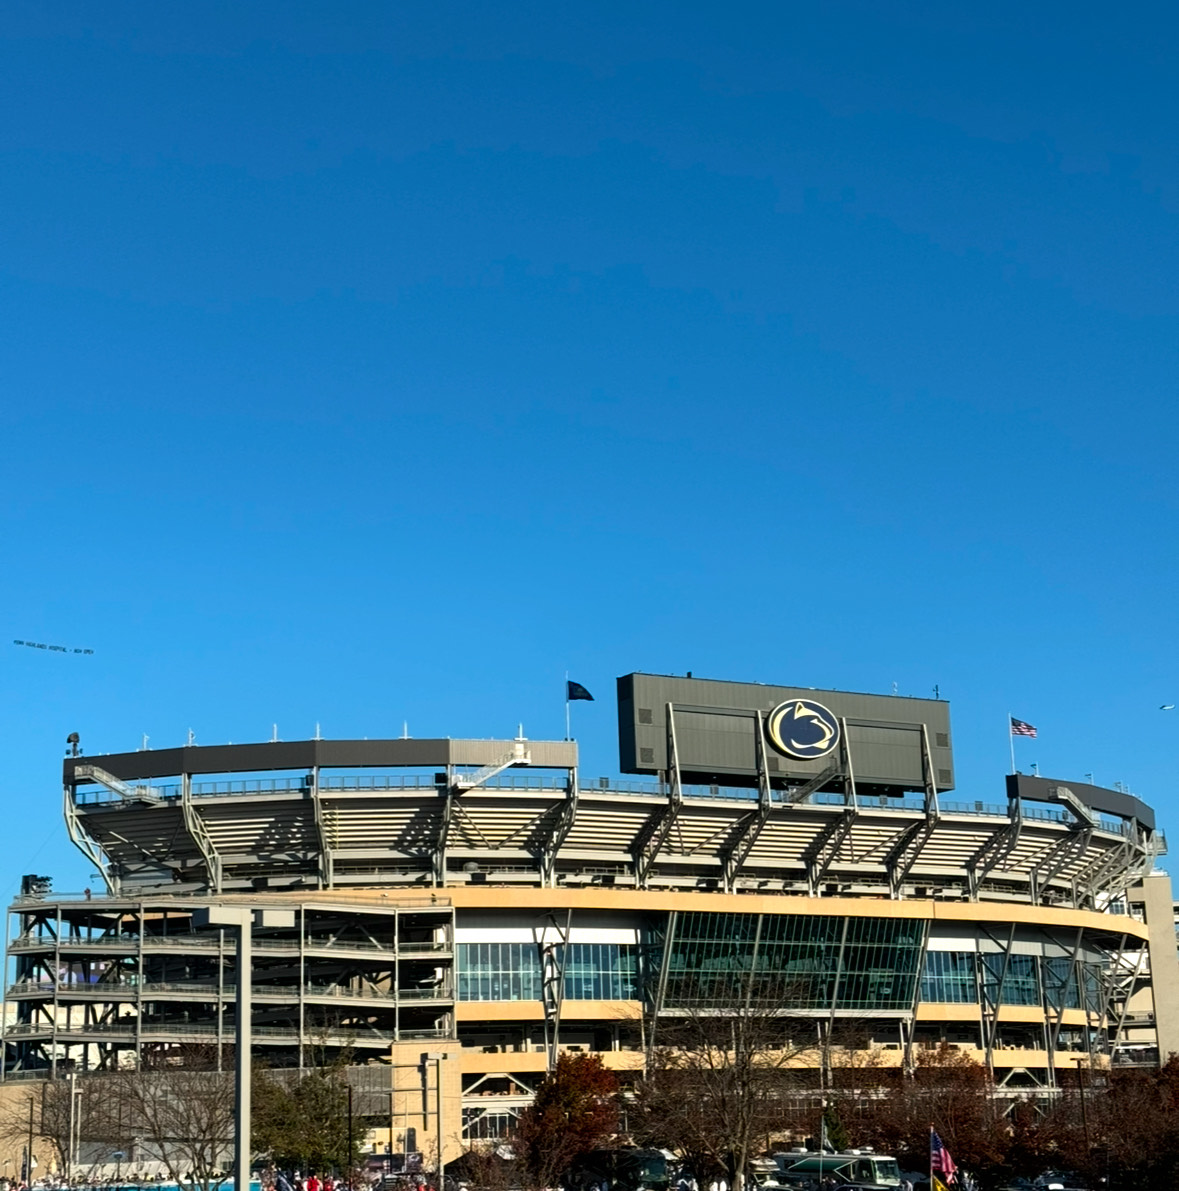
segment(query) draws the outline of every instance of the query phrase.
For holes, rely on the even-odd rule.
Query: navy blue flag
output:
[[[581,700],[588,701],[594,701],[592,694],[582,685],[573,681],[567,681],[567,701]]]

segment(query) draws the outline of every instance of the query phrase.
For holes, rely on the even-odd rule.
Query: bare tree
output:
[[[661,1013],[648,1025],[655,1039],[643,1078],[636,1084],[631,1122],[636,1138],[645,1143],[673,1148],[688,1160],[701,1178],[723,1170],[733,1191],[743,1191],[748,1165],[769,1136],[786,1128],[792,1116],[792,1098],[799,1091],[804,1057],[814,1046],[794,1042],[801,1022],[781,1008],[792,1002],[791,989],[761,979],[752,988],[737,980],[729,997],[718,997],[713,985],[701,996],[681,989],[680,1009]]]
[[[459,1158],[447,1164],[446,1176],[484,1191],[510,1191],[523,1185],[518,1163],[513,1147],[491,1140],[471,1145]]]
[[[101,1095],[87,1122],[87,1136],[102,1138],[129,1150],[133,1141],[163,1163],[169,1175],[183,1191],[216,1191],[229,1176],[232,1163],[234,1131],[234,1074],[209,1067],[202,1069],[160,1068],[125,1069],[95,1078],[94,1084],[101,1087]]]

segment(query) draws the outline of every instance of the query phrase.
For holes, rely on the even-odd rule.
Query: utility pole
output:
[[[67,1179],[72,1180],[75,1160],[75,1123],[77,1089],[76,1084],[76,1071],[71,1071],[69,1077],[69,1106],[67,1142],[65,1160]]]
[[[447,1057],[446,1052],[428,1052],[423,1055],[423,1072],[428,1086],[428,1061],[433,1060],[435,1067],[435,1105],[436,1127],[436,1187],[437,1191],[443,1191],[443,1146],[442,1123],[442,1063]]]
[[[347,1086],[348,1115],[347,1120],[347,1140],[348,1144],[347,1157],[348,1169],[347,1184],[350,1191],[352,1187],[353,1168],[354,1164],[353,1159],[353,1089],[350,1081]]]
[[[26,1163],[26,1175],[25,1179],[26,1185],[31,1187],[33,1180],[33,1166],[34,1162],[33,1151],[35,1098],[30,1095],[29,1100],[29,1112]]]
[[[216,905],[193,910],[192,917],[193,928],[229,928],[236,934],[235,1061],[235,1138],[234,1179],[235,1191],[250,1191],[251,1143],[252,961],[252,932],[254,927],[290,928],[295,926],[295,911],[284,909],[254,909],[240,905]]]

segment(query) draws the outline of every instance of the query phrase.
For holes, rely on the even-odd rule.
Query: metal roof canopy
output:
[[[65,758],[62,777],[67,786],[94,779],[74,775],[77,769],[95,765],[121,781],[191,775],[338,768],[488,766],[505,756],[522,741],[489,739],[396,739],[378,740],[314,740],[233,745],[197,746]],[[532,767],[573,770],[578,765],[578,747],[575,741],[526,741]]]
[[[1006,776],[1008,798],[1068,804],[1070,795],[1088,807],[1120,818],[1134,820],[1152,832],[1157,828],[1154,810],[1136,796],[1083,782],[1014,774]]]

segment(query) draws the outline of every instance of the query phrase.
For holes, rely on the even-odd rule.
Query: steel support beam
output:
[[[205,864],[209,889],[215,893],[220,893],[222,888],[222,860],[203,821],[193,804],[191,786],[191,775],[183,774],[181,780],[181,801],[182,815],[185,828],[193,843],[200,853]]]
[[[1020,799],[1010,800],[1008,809],[1009,821],[1002,829],[992,836],[971,856],[966,865],[971,901],[977,901],[983,880],[994,869],[1004,862],[1014,851],[1021,839],[1023,819]]]
[[[102,846],[86,829],[81,818],[77,812],[74,787],[66,783],[63,788],[63,814],[70,840],[83,854],[98,872],[105,884],[109,894],[116,897],[119,892],[119,881]]]
[[[1059,1037],[1066,1009],[1065,1000],[1070,978],[1074,981],[1078,991],[1078,1000],[1083,1004],[1080,964],[1079,960],[1083,938],[1083,928],[1077,928],[1072,945],[1068,953],[1069,967],[1064,979],[1055,989],[1056,1005],[1052,1005],[1052,992],[1049,986],[1047,959],[1054,958],[1046,955],[1040,957],[1040,974],[1042,1001],[1046,1030],[1046,1047],[1049,1058],[1047,1074],[1049,1087],[1057,1087],[1055,1056],[1059,1048]]]
[[[1111,1023],[1111,1053],[1124,1039],[1125,1027],[1131,999],[1145,978],[1149,952],[1147,940],[1135,938],[1132,963],[1127,960],[1127,934],[1123,932],[1119,938],[1118,948],[1111,958],[1108,970],[1107,1013]]]
[[[578,770],[574,768],[568,771],[568,782],[564,798],[548,821],[548,825],[533,844],[533,850],[539,861],[539,868],[542,886],[552,888],[556,883],[556,864],[560,849],[575,824],[578,805]]]
[[[904,882],[940,822],[940,813],[936,776],[926,726],[921,724],[922,759],[925,788],[924,795],[924,820],[912,825],[904,831],[890,850],[885,860],[885,866],[888,873],[891,897],[902,898]]]
[[[909,826],[900,836],[890,850],[884,861],[888,876],[891,897],[902,899],[904,882],[935,830],[941,818],[935,814]]]
[[[455,804],[457,797],[452,788],[452,776],[448,769],[445,789],[441,794],[443,802],[438,831],[432,855],[432,879],[435,886],[445,886],[447,871],[447,851]]]
[[[838,817],[831,821],[803,856],[807,864],[807,874],[810,896],[819,896],[819,887],[828,869],[851,832],[852,826],[858,814],[858,809],[854,806],[848,806]]]
[[[549,927],[541,927],[538,938],[542,978],[542,989],[547,1067],[549,1072],[555,1071],[559,1049],[559,1033],[564,994],[564,975],[571,935],[572,908],[567,908],[563,928],[559,925],[555,914],[549,913]],[[555,932],[556,940],[552,937]]]
[[[1103,853],[1077,876],[1077,881],[1089,897],[1095,900],[1097,892],[1112,875],[1122,871],[1133,864],[1135,849],[1131,841],[1123,839],[1119,844]]]
[[[1092,838],[1093,828],[1079,823],[1064,837],[1054,843],[1047,853],[1034,867],[1029,874],[1031,896],[1034,904],[1041,904],[1044,887],[1077,858],[1083,856]]]
[[[1123,848],[1118,849],[1110,862],[1103,867],[1092,882],[1091,888],[1094,901],[1102,894],[1114,895],[1120,894],[1150,872],[1156,859],[1163,852],[1157,835],[1143,835],[1140,839],[1128,840]]]
[[[678,911],[673,909],[667,913],[664,939],[657,981],[652,990],[648,981],[648,993],[650,1009],[646,1045],[645,1072],[650,1075],[659,1022],[664,1009],[672,948],[678,921]]]
[[[683,802],[682,788],[677,747],[673,704],[667,703],[666,708],[668,769],[670,782],[667,802],[652,818],[635,843],[633,855],[637,884],[641,889],[646,887],[652,869],[662,849],[676,824]]]
[[[757,809],[742,817],[721,853],[724,876],[724,888],[726,892],[732,892],[742,868],[772,813],[773,801],[765,747],[763,714],[759,709],[755,717],[755,751],[759,796]]]
[[[333,812],[325,809],[319,783],[319,767],[315,765],[308,776],[309,782],[309,796],[312,802],[315,830],[319,853],[318,875],[320,887],[324,889],[330,889],[334,882],[334,846],[336,842],[336,825]]]
[[[987,1068],[993,1080],[994,1074],[994,1051],[997,1034],[999,1008],[1002,1003],[1004,986],[1010,964],[1016,926],[1014,922],[1009,927],[1006,944],[1001,943],[984,927],[979,931],[1002,949],[1002,963],[992,999],[988,992],[986,956],[995,952],[985,952],[980,949],[977,953],[978,959],[977,976],[981,1023]]]

